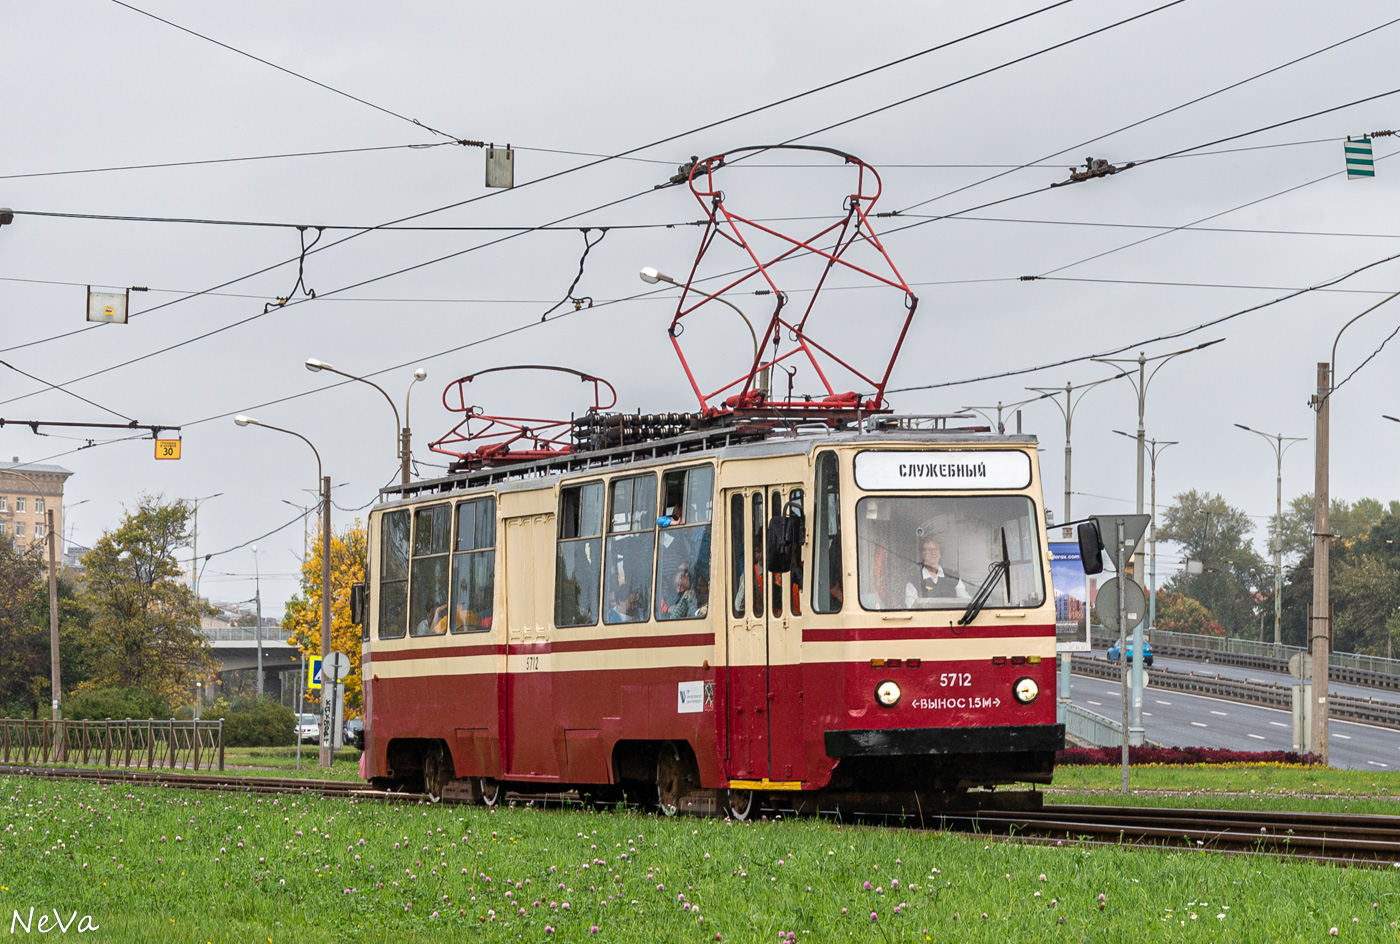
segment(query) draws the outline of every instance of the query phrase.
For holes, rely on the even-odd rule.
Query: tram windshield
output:
[[[1035,504],[1023,495],[998,496],[918,497],[865,497],[857,503],[857,548],[860,603],[866,610],[966,609],[995,569],[996,578],[984,605],[991,607],[1040,607],[1045,597]]]

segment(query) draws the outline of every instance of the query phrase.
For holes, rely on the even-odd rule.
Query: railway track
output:
[[[1096,805],[1056,804],[1036,810],[944,812],[926,817],[898,816],[893,820],[917,828],[943,828],[981,835],[1008,837],[1019,841],[1139,846],[1145,848],[1177,848],[1243,854],[1260,854],[1349,865],[1378,865],[1400,870],[1400,816],[1272,811],[1241,811]],[[304,794],[380,801],[417,802],[427,798],[422,794],[372,790],[358,782],[296,778],[250,777],[209,774],[12,766],[0,766],[0,775],[95,783],[126,784],[262,794]],[[529,799],[563,803],[567,797],[553,794]],[[890,823],[889,815],[865,819]]]

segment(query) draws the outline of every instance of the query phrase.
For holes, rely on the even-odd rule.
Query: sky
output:
[[[1233,424],[1305,438],[1283,458],[1284,500],[1313,489],[1316,370],[1349,320],[1400,289],[1399,228],[1392,210],[1400,194],[1395,138],[1375,138],[1375,179],[1346,179],[1343,140],[1400,126],[1393,58],[1400,10],[1375,0],[1339,5],[1231,0],[835,4],[462,3],[236,3],[0,0],[5,88],[0,107],[0,204],[16,212],[0,236],[0,418],[180,426],[182,459],[155,462],[152,441],[121,430],[0,427],[0,456],[67,467],[68,539],[88,547],[145,494],[199,500],[201,593],[227,603],[254,597],[275,617],[294,592],[317,461],[300,439],[232,421],[240,413],[307,436],[335,485],[334,528],[361,518],[397,473],[395,413],[374,388],[304,368],[309,357],[376,381],[411,419],[418,475],[437,476],[451,459],[426,448],[462,419],[443,405],[451,381],[495,366],[549,363],[608,378],[625,410],[684,411],[697,405],[666,334],[678,293],[637,278],[645,265],[684,279],[699,250],[701,208],[686,187],[661,187],[684,161],[777,142],[817,145],[857,155],[881,174],[876,231],[920,304],[889,385],[896,412],[926,414],[1026,400],[1028,388],[1086,384],[1119,372],[1088,357],[1151,358],[1223,339],[1163,364],[1146,390],[1146,435],[1175,444],[1158,459],[1158,502],[1191,488],[1212,492],[1257,517],[1256,547],[1275,504],[1273,448]],[[1331,415],[1331,494],[1344,499],[1400,497],[1391,472],[1400,456],[1399,400],[1398,301],[1369,313],[1341,334]],[[718,172],[729,209],[805,239],[840,216],[853,171],[820,153],[775,149]],[[1089,390],[1073,415],[1074,515],[1132,511],[1136,463],[1137,396],[1124,379]],[[902,312],[899,297],[841,273],[820,294],[812,330],[864,365],[887,359]],[[567,417],[588,407],[591,390],[564,375],[498,373],[470,384],[467,402],[510,416]],[[736,372],[752,345],[737,316],[708,308],[684,338],[688,359],[706,378]],[[1022,407],[1022,430],[1039,436],[1047,504],[1062,521],[1065,420],[1048,399]],[[133,291],[129,325],[86,325],[86,288]],[[514,148],[515,188],[485,188],[483,149],[460,140]],[[809,299],[816,268],[796,260],[781,277],[793,301]],[[1089,156],[1130,169],[1057,188]],[[743,288],[726,297],[761,325],[774,303]],[[700,271],[711,276],[738,260],[715,250]],[[1180,566],[1164,548],[1163,576]]]

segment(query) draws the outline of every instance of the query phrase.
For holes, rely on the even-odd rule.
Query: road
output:
[[[1143,720],[1147,740],[1173,746],[1200,746],[1247,750],[1292,750],[1292,714],[1286,711],[1190,694],[1148,688],[1144,693]],[[1329,760],[1332,766],[1357,769],[1400,770],[1400,730],[1333,720],[1330,724]],[[1113,719],[1122,717],[1122,689],[1116,682],[1075,675],[1072,684],[1072,701],[1082,708]]]
[[[1174,658],[1156,657],[1153,668],[1164,668],[1179,672],[1250,681],[1266,684],[1277,684],[1281,686],[1290,686],[1298,681],[1285,672],[1273,672],[1268,670]],[[1400,703],[1400,691],[1333,682],[1329,685],[1332,693],[1361,699],[1372,698],[1378,701]]]

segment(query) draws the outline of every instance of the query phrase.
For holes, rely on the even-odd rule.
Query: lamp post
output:
[[[758,343],[755,330],[749,318],[738,306],[719,295],[714,295],[713,300],[720,302],[735,311],[744,321],[751,335],[754,355],[753,363],[757,366],[760,360]],[[648,284],[664,283],[683,288],[684,284],[648,265],[640,270],[639,277]],[[758,390],[766,400],[768,396],[771,366],[759,375],[757,379]]]
[[[322,545],[321,590],[322,613],[321,632],[321,656],[324,661],[331,652],[330,582],[330,568],[331,486],[329,477],[323,475],[323,468],[319,452],[307,437],[294,431],[264,423],[246,415],[237,415],[233,421],[240,427],[253,425],[284,433],[300,439],[311,448],[316,458],[321,489],[322,519]],[[323,708],[322,717],[322,734],[319,755],[319,766],[330,768],[332,762],[331,732],[326,722],[326,714]],[[329,697],[328,692],[334,689],[322,686],[323,699]]]
[[[1148,640],[1155,629],[1156,585],[1156,561],[1157,555],[1155,483],[1157,458],[1166,448],[1179,444],[1179,441],[1160,441],[1153,439],[1148,441],[1150,462],[1150,521],[1149,605],[1147,621]],[[1134,651],[1131,679],[1132,697],[1132,720],[1130,728],[1138,734],[1137,744],[1142,743],[1143,728],[1141,696],[1143,685],[1142,659],[1138,655],[1143,649],[1144,631],[1140,622],[1133,631]],[[1131,439],[1136,438],[1120,429],[1113,432]]]
[[[400,460],[401,483],[406,485],[410,482],[411,432],[407,422],[408,402],[407,394],[403,422],[400,426],[400,416],[396,404],[384,389],[369,379],[340,370],[330,364],[315,358],[308,358],[305,363],[308,370],[314,372],[327,371],[368,385],[379,391],[389,403],[395,415],[395,426],[399,431],[399,439],[396,450]],[[414,373],[409,389],[410,395],[414,384],[427,378],[427,371],[423,368],[417,368]]]
[[[1005,435],[1005,427],[1003,421],[1003,412],[1007,410],[1015,410],[1024,405],[1043,398],[1043,397],[1034,397],[1008,404],[1003,404],[1000,400],[993,406],[964,406],[959,409],[973,411],[984,417],[990,423],[992,417],[985,411],[996,410],[995,430],[1000,435]]]
[[[1071,522],[1071,491],[1072,421],[1075,410],[1089,390],[1101,384],[1127,376],[1127,372],[1121,372],[1114,376],[1105,378],[1077,386],[1069,382],[1063,388],[1055,387],[1028,387],[1027,390],[1040,393],[1040,399],[1050,399],[1065,418],[1064,507],[1064,522]],[[1063,406],[1056,397],[1062,393],[1067,397]],[[1067,539],[1071,536],[1067,527],[1063,535]],[[1076,388],[1080,393],[1075,395]]]
[[[55,722],[62,719],[61,662],[57,588],[57,538],[53,510],[46,505],[46,515],[48,564],[49,618],[50,625],[52,717]],[[24,478],[35,490],[38,501],[46,495],[40,482],[29,475],[7,466],[4,472]],[[55,732],[55,759],[61,759],[59,754],[62,732]]]
[[[1276,509],[1274,541],[1274,658],[1282,658],[1281,627],[1281,584],[1282,518],[1282,487],[1281,466],[1283,454],[1293,445],[1299,442],[1306,441],[1306,437],[1286,437],[1281,434],[1268,434],[1236,422],[1236,427],[1260,436],[1274,449],[1276,456]]]
[[[196,565],[198,560],[197,547],[197,517],[200,503],[219,497],[224,493],[220,492],[212,495],[194,499],[190,503],[192,507],[192,515],[191,519],[192,525],[192,550],[191,565],[192,589],[197,602],[199,594],[198,584],[200,579]]]
[[[1066,525],[1073,520],[1071,516],[1072,421],[1075,410],[1089,390],[1099,385],[1126,376],[1124,371],[1116,375],[1080,385],[1076,396],[1076,387],[1072,382],[1066,384],[1064,388],[1030,387],[1025,389],[1042,394],[1039,399],[1049,399],[1061,412],[1065,420],[1064,501],[1064,517],[1061,523]],[[1070,700],[1072,684],[1072,655],[1068,652],[1058,654],[1060,676],[1058,686],[1060,700],[1067,706]],[[1071,537],[1071,529],[1065,526],[1061,537],[1067,540]],[[1067,397],[1063,405],[1058,401],[1057,396],[1062,393]]]
[[[260,581],[260,568],[258,562],[258,546],[254,543],[251,547],[255,566],[255,599],[256,611],[255,640],[257,648],[256,663],[256,683],[255,687],[256,695],[260,700],[264,693],[263,656],[262,651]]]

